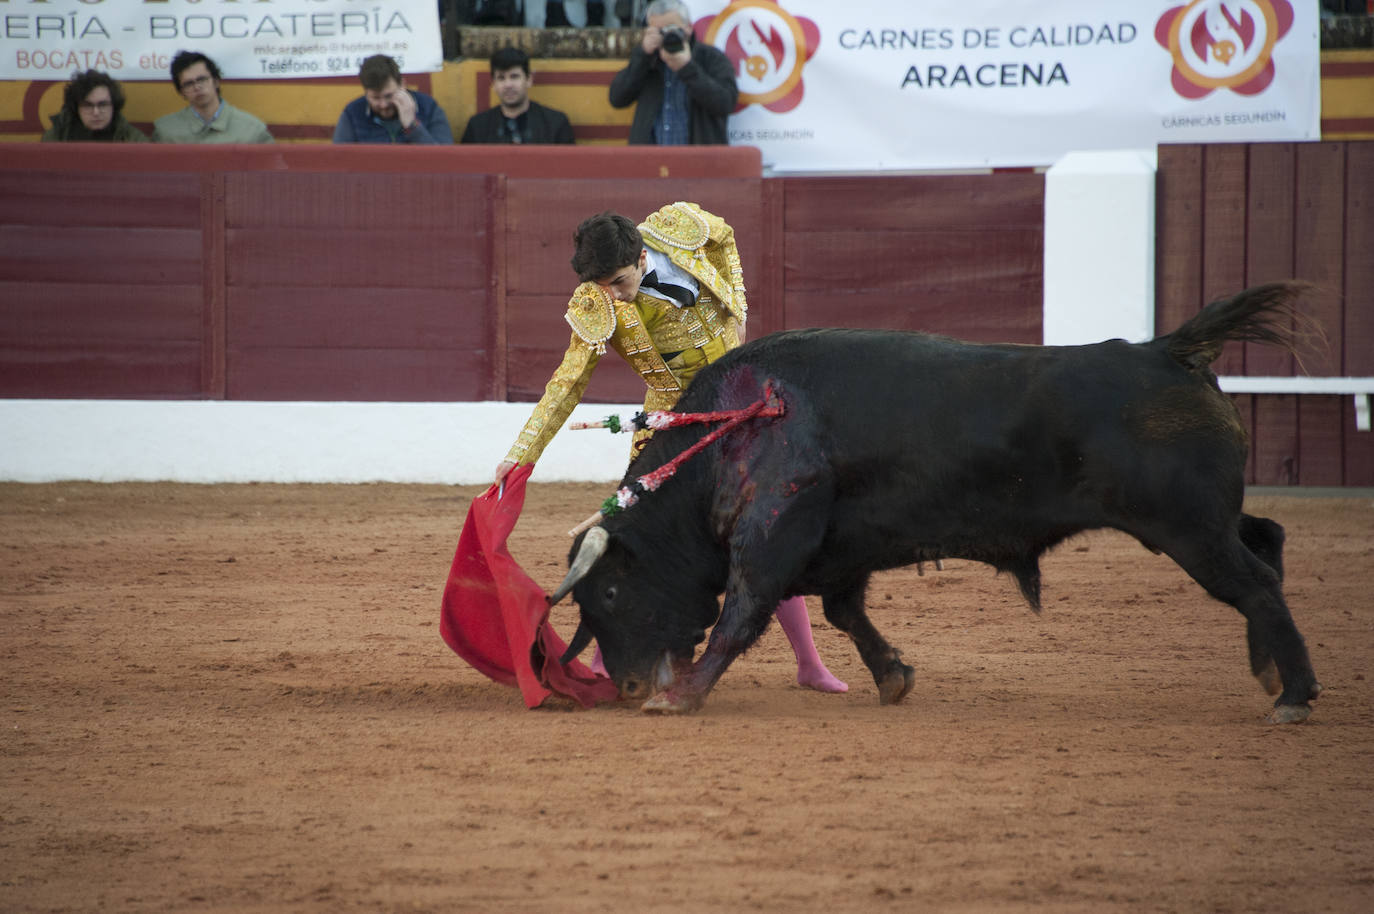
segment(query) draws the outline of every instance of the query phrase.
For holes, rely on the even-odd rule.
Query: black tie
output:
[[[691,307],[696,299],[688,289],[678,285],[660,281],[653,269],[645,274],[641,284],[662,293],[675,301],[678,307]]]

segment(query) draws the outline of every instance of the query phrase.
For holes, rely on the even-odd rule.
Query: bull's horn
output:
[[[603,527],[597,526],[587,532],[565,578],[549,599],[549,605],[555,605],[586,575],[593,565],[605,552],[609,542],[609,535]]]
[[[592,634],[585,624],[580,622],[570,643],[566,650],[559,659],[559,664],[566,665],[574,659],[585,648],[592,638]]]

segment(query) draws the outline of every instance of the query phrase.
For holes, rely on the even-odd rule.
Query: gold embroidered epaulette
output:
[[[649,216],[639,227],[640,232],[668,246],[692,252],[703,246],[710,238],[710,227],[705,217],[690,204],[680,201],[664,207]]]
[[[748,309],[739,256],[730,226],[719,217],[704,211],[694,204],[680,201],[662,208],[648,216],[639,228],[648,245],[665,254],[676,265],[696,278],[714,293],[722,308],[740,322],[746,319]]]
[[[566,319],[575,334],[595,350],[598,355],[605,355],[606,343],[616,330],[616,319],[614,303],[610,296],[597,284],[589,281],[583,283],[576,288],[569,303]]]

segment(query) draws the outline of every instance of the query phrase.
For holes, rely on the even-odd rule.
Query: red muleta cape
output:
[[[522,511],[531,466],[518,466],[506,476],[503,495],[495,485],[473,500],[466,518],[442,599],[440,633],[446,643],[475,669],[499,683],[519,687],[528,708],[538,707],[552,692],[566,696],[586,707],[617,699],[618,691],[613,682],[575,659],[565,667],[557,661],[567,646],[548,623],[549,608],[542,588],[526,574],[507,549],[506,542]]]

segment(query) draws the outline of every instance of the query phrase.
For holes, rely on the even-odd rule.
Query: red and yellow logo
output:
[[[738,111],[754,103],[776,113],[788,112],[800,103],[804,91],[802,76],[804,65],[817,51],[820,41],[820,31],[812,19],[791,16],[776,0],[734,0],[719,14],[699,20],[694,26],[699,39],[722,49],[735,67],[739,94]]]
[[[1294,20],[1294,12],[1288,0],[1193,0],[1189,3],[1168,9],[1156,23],[1155,36],[1158,43],[1169,51],[1174,61],[1171,79],[1174,90],[1185,98],[1199,99],[1220,88],[1228,88],[1241,95],[1257,95],[1273,81],[1275,70],[1272,55],[1275,45],[1290,29]]]

